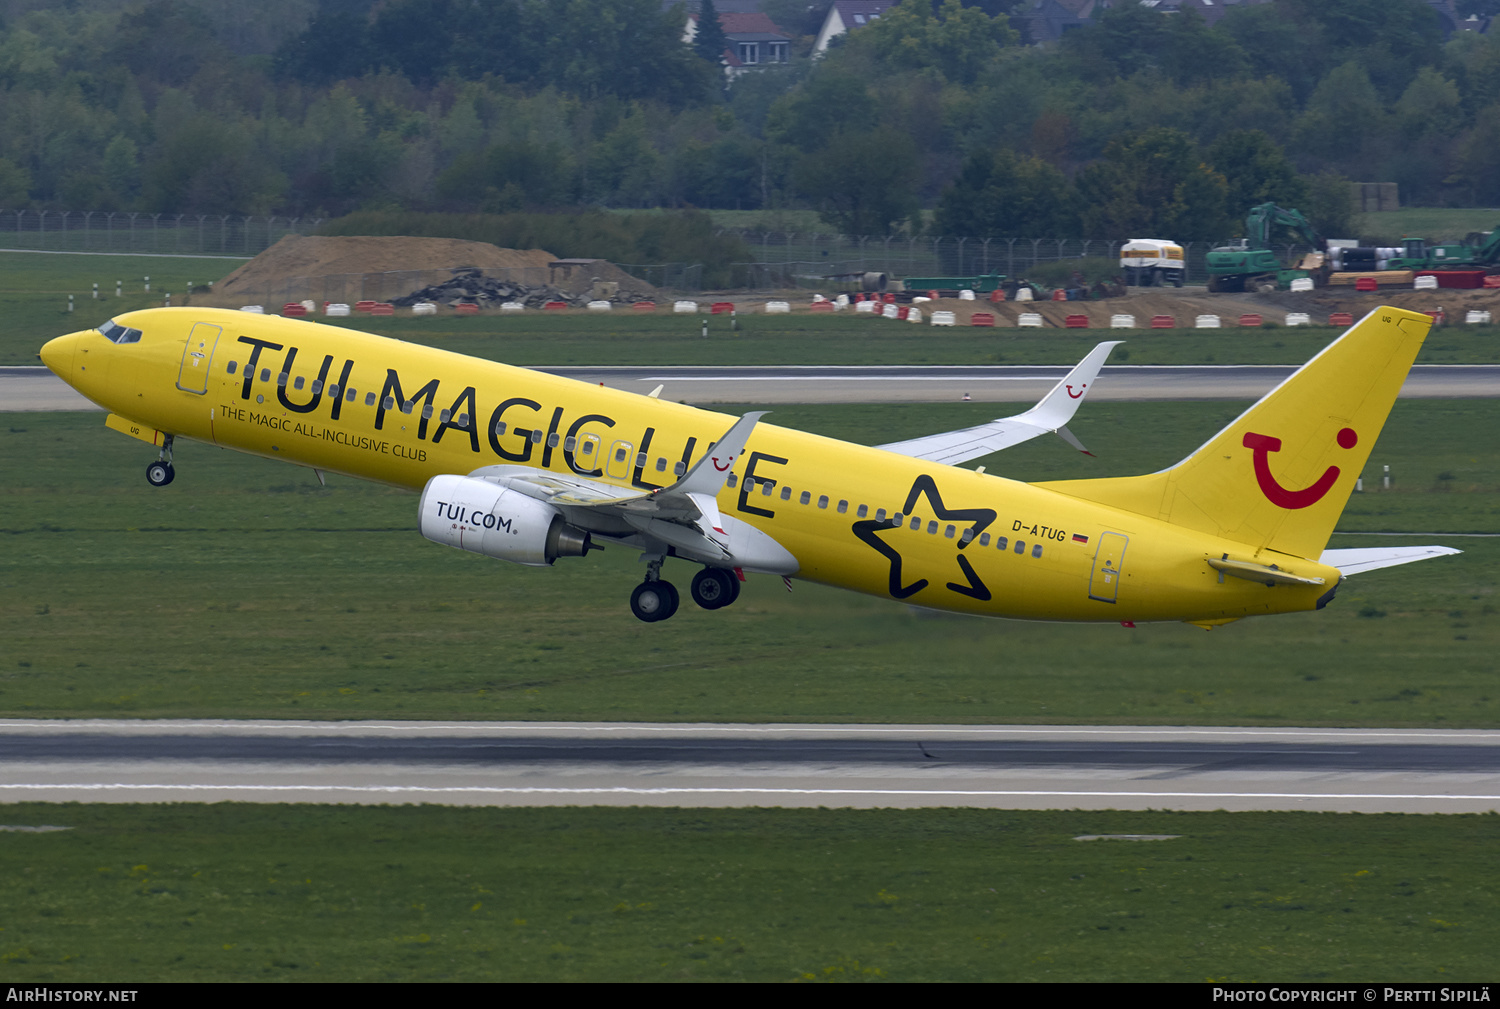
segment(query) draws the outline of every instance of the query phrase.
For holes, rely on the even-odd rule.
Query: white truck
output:
[[[1179,288],[1183,286],[1186,274],[1185,256],[1182,247],[1168,240],[1154,239],[1131,239],[1119,251],[1119,261],[1127,286],[1165,286],[1169,284]]]

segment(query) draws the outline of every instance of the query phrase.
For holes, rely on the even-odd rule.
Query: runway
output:
[[[966,395],[976,402],[1035,402],[1069,370],[1066,366],[950,366],[654,367],[541,367],[537,371],[644,394],[663,384],[663,398],[695,404],[882,403],[956,402]],[[1088,395],[1092,401],[1200,400],[1204,399],[1255,400],[1295,371],[1294,365],[1148,366],[1105,366]],[[98,409],[43,367],[0,367],[0,411],[47,411]],[[1418,365],[1413,368],[1402,389],[1402,398],[1486,398],[1500,396],[1500,365]]]
[[[1450,813],[1500,810],[1500,731],[1458,730],[1011,726],[745,725],[582,723],[313,722],[0,720],[0,801],[422,803],[453,805],[630,805],[696,807],[933,807],[1328,811]]]

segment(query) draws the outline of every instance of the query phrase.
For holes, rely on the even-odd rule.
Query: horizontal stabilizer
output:
[[[1322,564],[1334,567],[1346,576],[1446,555],[1455,555],[1463,552],[1457,549],[1443,546],[1411,546],[1403,547],[1336,549],[1324,550],[1319,560]]]
[[[1099,344],[1077,365],[1035,406],[1026,412],[974,427],[876,446],[887,451],[949,465],[954,465],[1000,451],[1047,433],[1057,433],[1077,449],[1089,453],[1066,428],[1110,353],[1122,341],[1111,341]]]

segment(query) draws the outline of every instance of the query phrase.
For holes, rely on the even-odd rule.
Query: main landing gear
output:
[[[673,585],[660,577],[661,559],[649,561],[646,580],[636,587],[631,596],[630,604],[633,615],[646,623],[666,620],[676,613],[680,602],[679,592]],[[728,606],[737,599],[740,589],[739,579],[735,573],[726,569],[707,567],[694,576],[691,585],[691,598],[702,608],[711,610]]]
[[[175,472],[172,462],[172,452],[173,436],[167,435],[164,439],[158,460],[148,465],[146,473],[147,479],[152,486],[161,487],[168,485],[174,480]]]

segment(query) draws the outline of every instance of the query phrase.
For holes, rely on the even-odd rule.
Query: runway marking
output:
[[[7,790],[35,791],[46,790],[82,792],[168,790],[196,792],[345,792],[361,794],[599,795],[772,795],[845,796],[986,797],[1183,798],[1241,799],[1460,800],[1500,801],[1500,794],[1392,793],[1196,792],[1045,790],[813,789],[784,788],[662,787],[641,788],[622,786],[599,788],[468,786],[394,786],[147,784],[69,784],[15,783],[0,785],[0,792]]]

